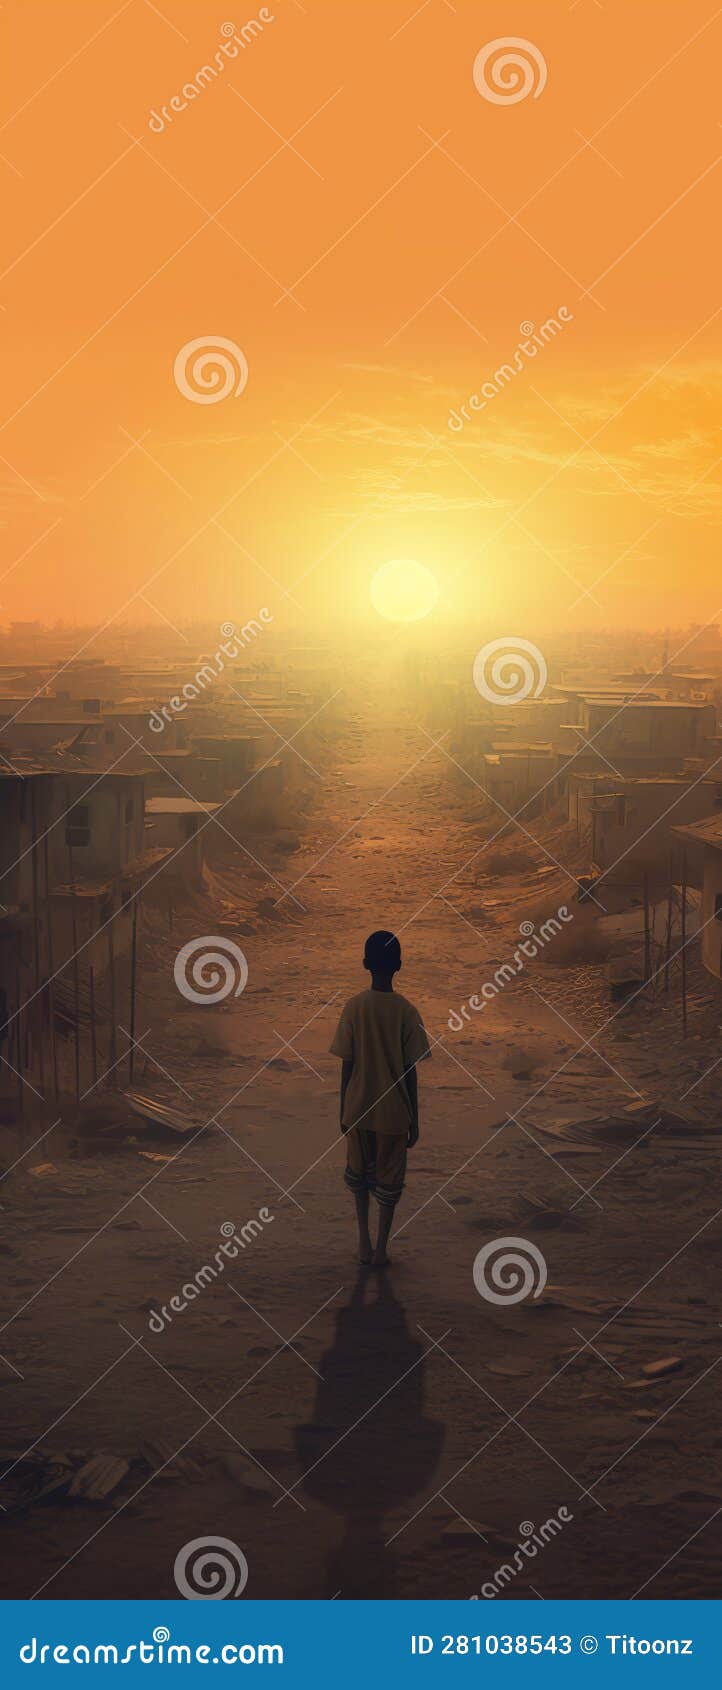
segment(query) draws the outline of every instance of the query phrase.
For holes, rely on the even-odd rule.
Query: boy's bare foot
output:
[[[370,1237],[365,1240],[360,1240],[359,1247],[359,1261],[361,1265],[372,1265],[374,1253],[372,1243]]]
[[[381,1252],[378,1249],[374,1251],[372,1259],[372,1266],[379,1268],[386,1268],[392,1265],[391,1259],[385,1251]]]

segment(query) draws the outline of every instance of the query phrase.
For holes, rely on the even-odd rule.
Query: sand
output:
[[[481,795],[402,717],[391,732],[372,703],[323,752],[322,777],[296,837],[252,843],[262,869],[227,862],[219,870],[252,890],[246,991],[216,1007],[186,1005],[173,985],[172,960],[206,903],[162,933],[157,922],[142,931],[139,1024],[153,1058],[141,1085],[210,1129],[191,1141],[162,1142],[140,1128],[134,1142],[69,1149],[61,1128],[35,1148],[4,1128],[4,1165],[24,1154],[4,1183],[2,1391],[7,1452],[113,1452],[132,1461],[128,1478],[105,1503],[48,1501],[2,1519],[5,1597],[172,1597],[175,1554],[192,1538],[222,1535],[239,1544],[249,1563],[249,1597],[479,1596],[502,1565],[501,1596],[718,1596],[722,1518],[718,1284],[722,1245],[718,1139],[680,1143],[649,1131],[573,1146],[552,1137],[554,1122],[620,1110],[639,1095],[672,1106],[716,1060],[720,1006],[695,963],[689,1037],[683,1047],[677,995],[613,1016],[602,966],[534,964],[454,1034],[445,1023],[514,950],[526,912],[572,904],[575,841],[556,818],[530,824],[544,847],[521,839],[532,865],[509,876],[486,877],[482,843]],[[405,954],[399,987],[421,1007],[434,1050],[420,1077],[422,1117],[386,1276],[359,1271],[337,1119],[337,1062],[327,1053],[342,999],[363,987],[362,940],[377,925],[399,930]],[[543,1294],[511,1306],[488,1303],[473,1286],[473,1261],[484,1243],[506,1235],[529,1239],[544,1256],[548,1278]],[[240,1228],[263,1209],[268,1217],[237,1258],[159,1333],[148,1330],[152,1306],[166,1304],[215,1253],[226,1221]],[[711,1126],[719,1120],[713,1072],[686,1099]],[[562,1509],[562,1524],[533,1559],[513,1551]],[[148,1439],[193,1460],[191,1471],[142,1459]],[[682,1364],[652,1380],[641,1369],[668,1356]],[[267,868],[303,900],[304,910],[280,896]]]

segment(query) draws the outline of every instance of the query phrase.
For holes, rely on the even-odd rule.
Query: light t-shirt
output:
[[[344,1129],[358,1125],[365,1130],[394,1135],[407,1133],[412,1119],[411,1102],[404,1076],[405,1070],[430,1055],[428,1040],[419,1011],[400,993],[368,989],[349,1000],[342,1012],[330,1051],[338,1057],[353,1062],[352,1074],[345,1094],[342,1123]]]

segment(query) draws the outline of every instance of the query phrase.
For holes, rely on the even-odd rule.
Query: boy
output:
[[[416,1145],[419,1136],[416,1064],[431,1054],[419,1011],[393,987],[393,977],[401,967],[401,947],[393,933],[380,929],[367,938],[362,963],[371,975],[371,987],[350,999],[341,1015],[330,1052],[341,1059],[340,1126],[347,1139],[345,1182],[355,1196],[359,1235],[360,1263],[380,1267],[389,1266],[386,1248],[394,1210],[403,1189],[407,1148]],[[379,1205],[379,1228],[375,1249],[369,1235],[369,1193],[373,1191]]]

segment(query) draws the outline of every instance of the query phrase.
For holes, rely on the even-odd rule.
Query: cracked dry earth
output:
[[[227,1536],[245,1552],[252,1597],[474,1596],[512,1554],[522,1521],[538,1526],[563,1507],[572,1519],[504,1588],[513,1596],[718,1596],[722,1519],[718,1280],[722,1247],[717,1139],[682,1142],[651,1133],[574,1144],[553,1139],[553,1122],[610,1112],[643,1097],[670,1105],[714,1062],[719,1015],[699,987],[683,1047],[677,1002],[640,1003],[593,1037],[611,1015],[602,967],[535,964],[455,1035],[446,1020],[513,949],[524,912],[572,901],[577,858],[563,828],[537,821],[523,874],[486,875],[480,795],[404,714],[391,726],[372,703],[349,722],[330,751],[294,850],[278,852],[269,838],[253,850],[303,905],[285,897],[242,941],[250,968],[244,995],[213,1007],[186,1004],[173,986],[173,956],[192,925],[140,950],[145,1047],[167,1072],[150,1067],[144,1086],[210,1129],[189,1142],[146,1139],[70,1150],[60,1130],[36,1151],[5,1128],[4,1164],[25,1156],[4,1182],[2,1390],[6,1453],[112,1452],[132,1462],[123,1484],[103,1503],[49,1499],[1,1517],[5,1596],[172,1597],[175,1554],[195,1537]],[[421,1072],[421,1141],[412,1155],[387,1276],[358,1270],[337,1119],[337,1063],[327,1052],[342,999],[362,987],[362,939],[378,925],[400,930],[406,960],[398,986],[422,1008],[434,1053]],[[484,1242],[510,1236],[531,1240],[548,1265],[544,1293],[512,1305],[487,1302],[475,1290],[471,1267]],[[240,1227],[263,1207],[272,1217],[235,1260],[159,1333],[149,1330],[150,1308],[167,1302],[214,1253],[224,1221]],[[714,1076],[694,1093],[714,1122]],[[256,888],[277,898],[280,889],[251,865]],[[675,1366],[650,1377],[642,1368],[672,1358]]]

